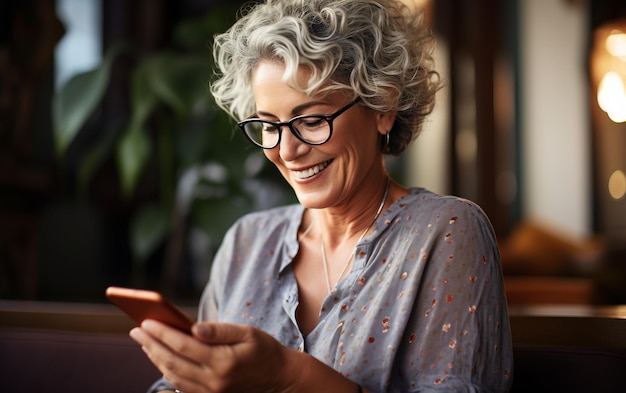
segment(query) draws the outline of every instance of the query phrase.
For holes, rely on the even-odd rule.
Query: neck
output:
[[[372,226],[375,216],[379,209],[385,202],[383,199],[390,200],[390,180],[386,177],[376,182],[377,185],[375,189],[368,185],[354,197],[346,200],[339,205],[323,209],[313,211],[312,217],[315,222],[312,235],[319,239],[323,238],[327,250],[332,251],[337,248],[341,248],[347,244],[355,242],[364,231]]]
[[[338,276],[334,281],[335,283],[332,288],[336,287],[337,283],[342,279],[348,270],[349,266],[350,266],[356,250],[356,246],[365,236],[378,218],[382,212],[389,193],[391,180],[388,178],[385,190],[381,201],[377,208],[373,218],[369,224],[361,234],[357,241],[352,245],[350,253]],[[334,276],[333,271],[330,267],[327,258],[327,254],[323,235],[322,233],[321,242],[321,252],[322,260],[328,293],[331,291],[331,276]],[[341,253],[336,252],[336,250],[344,245],[342,244],[334,248],[333,256]]]

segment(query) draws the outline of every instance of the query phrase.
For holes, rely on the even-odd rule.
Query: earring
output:
[[[390,151],[390,138],[391,131],[389,131],[389,132],[385,134],[386,143],[385,147],[385,151],[388,152]]]

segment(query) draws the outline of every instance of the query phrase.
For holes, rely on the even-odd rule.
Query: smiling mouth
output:
[[[307,169],[300,171],[293,171],[294,176],[299,179],[305,179],[313,176],[318,173],[322,171],[328,166],[331,161],[330,160],[319,164]]]

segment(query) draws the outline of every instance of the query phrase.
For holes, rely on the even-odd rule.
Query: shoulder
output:
[[[442,233],[446,234],[452,230],[462,233],[480,233],[484,236],[493,237],[493,229],[487,216],[480,206],[470,200],[456,196],[443,196],[421,188],[411,188],[409,194],[397,201],[388,217],[387,224],[403,223],[403,225],[393,225],[397,230],[401,229],[415,233],[428,233],[433,234]]]
[[[290,250],[297,246],[296,239],[297,231],[304,208],[300,205],[290,205],[246,214],[239,218],[226,233],[214,259],[214,269],[229,269],[233,267],[232,261],[254,261],[258,258],[264,258],[269,255],[275,255],[281,247],[286,246]],[[237,270],[243,266],[237,263]]]
[[[451,195],[440,195],[422,188],[411,188],[409,194],[398,201],[398,207],[405,210],[435,217],[443,215],[448,216],[454,214],[448,218],[458,217],[460,215],[470,217],[486,218],[484,211],[474,202],[467,199]]]

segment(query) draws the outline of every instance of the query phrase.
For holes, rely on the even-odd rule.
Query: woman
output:
[[[396,0],[273,0],[249,8],[228,32],[216,37],[215,57],[221,73],[211,87],[217,102],[237,119],[244,134],[273,162],[296,193],[300,204],[246,215],[231,227],[214,261],[212,275],[201,300],[199,320],[190,337],[151,320],[130,332],[164,376],[151,391],[179,389],[184,392],[338,392],[507,391],[511,383],[512,353],[507,312],[498,253],[490,224],[483,212],[471,202],[454,197],[442,197],[420,188],[408,189],[390,179],[383,161],[384,154],[399,155],[418,134],[425,117],[431,112],[440,83],[431,56],[433,41],[418,17],[409,17],[406,9]]]

